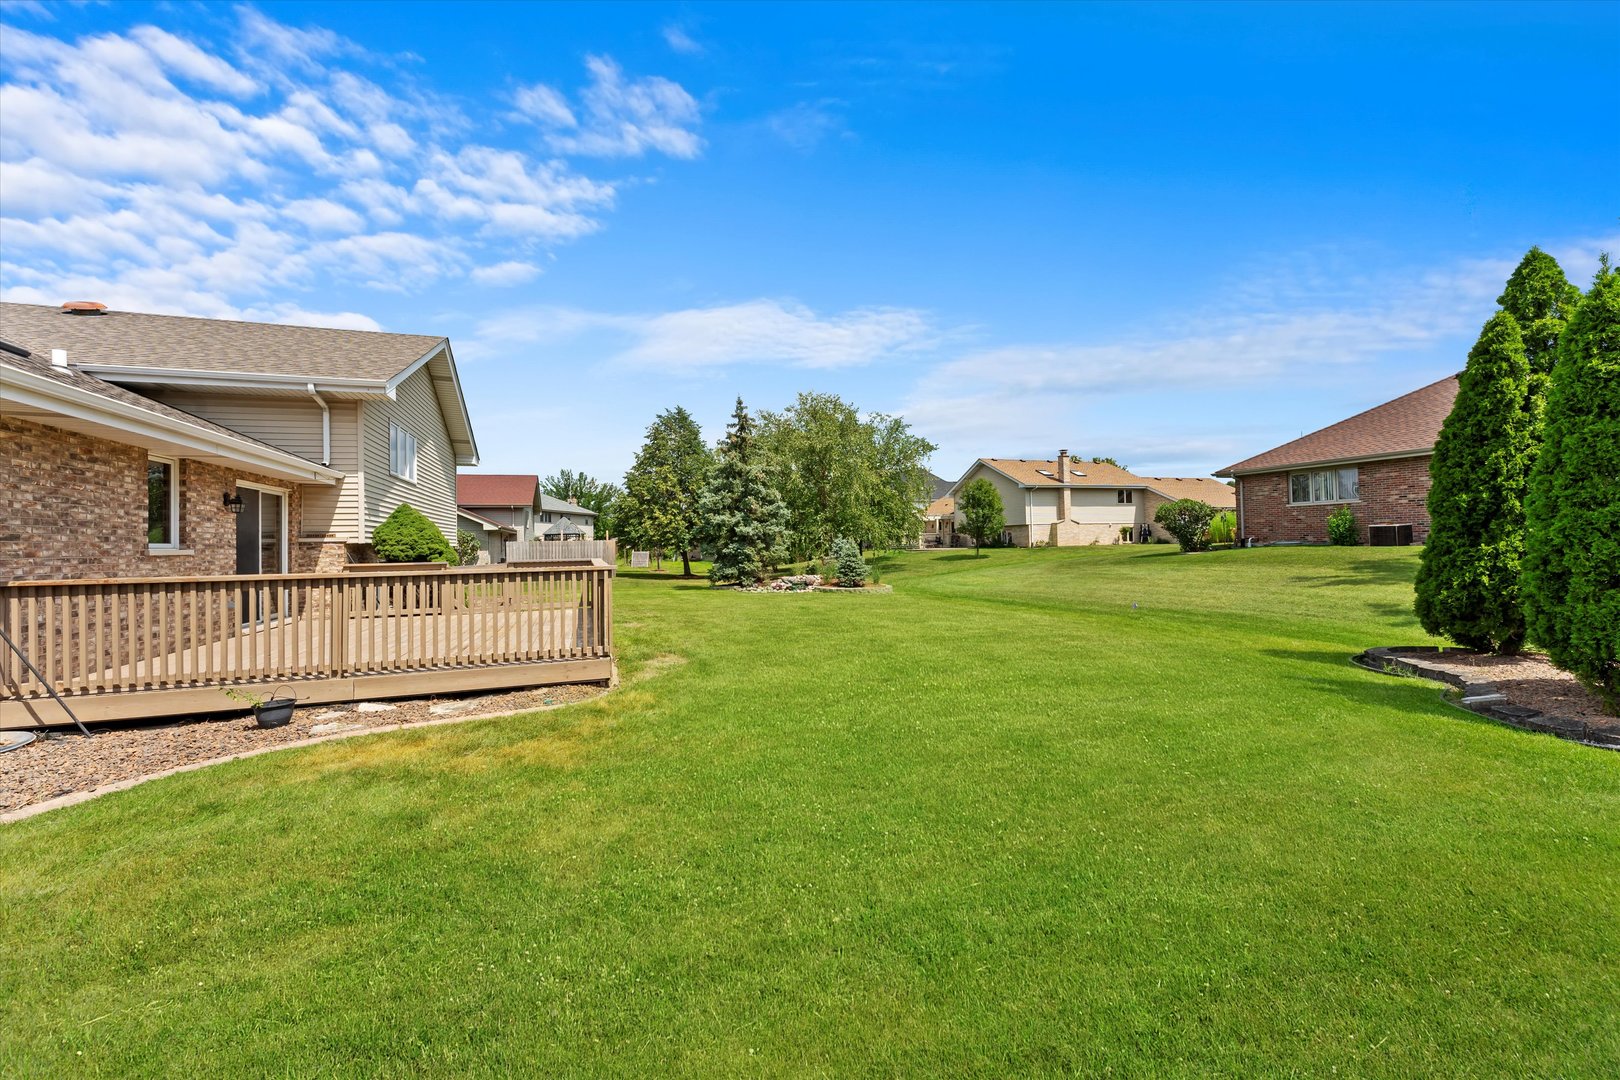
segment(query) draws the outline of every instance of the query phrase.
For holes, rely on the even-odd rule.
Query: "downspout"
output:
[[[320,463],[324,466],[330,467],[331,449],[331,427],[329,407],[317,391],[315,383],[307,383],[308,392],[322,410],[322,455]]]
[[[1234,478],[1237,491],[1238,529],[1238,538],[1240,542],[1247,534],[1245,526],[1244,499],[1244,483],[1241,475]]]

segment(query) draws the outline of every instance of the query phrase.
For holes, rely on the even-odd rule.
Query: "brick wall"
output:
[[[298,544],[303,489],[295,484],[198,461],[180,461],[180,545],[194,554],[150,555],[146,538],[146,450],[9,417],[0,417],[0,569],[0,581],[103,577],[210,576],[234,574],[236,517],[222,506],[222,494],[235,491],[238,479],[288,489],[289,557],[293,570],[339,568],[342,544]]]
[[[1415,544],[1426,540],[1429,522],[1426,504],[1429,487],[1429,456],[1360,463],[1359,501],[1347,504],[1332,503],[1291,506],[1288,501],[1289,471],[1241,476],[1239,482],[1242,532],[1264,543],[1279,541],[1327,542],[1327,517],[1341,505],[1349,505],[1356,516],[1363,543],[1368,541],[1367,527],[1372,524],[1412,524]]]

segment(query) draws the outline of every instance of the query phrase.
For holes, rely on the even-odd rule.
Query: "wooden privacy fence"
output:
[[[78,699],[104,705],[107,697],[213,687],[214,710],[234,708],[217,690],[234,685],[289,684],[301,700],[343,700],[346,692],[316,685],[342,679],[359,689],[417,693],[548,682],[541,671],[470,680],[465,672],[505,665],[542,665],[581,660],[559,682],[606,676],[612,665],[611,563],[547,568],[470,568],[366,574],[307,574],[23,582],[0,585],[0,624],[50,685],[78,711]],[[0,707],[48,698],[46,688],[10,650],[0,648]],[[116,706],[89,709],[92,719],[144,713]],[[189,707],[207,709],[206,700],[192,695]],[[373,677],[415,675],[404,683]]]
[[[527,563],[573,562],[600,560],[612,566],[616,560],[616,541],[609,539],[599,540],[508,542],[505,549],[505,563],[509,565]]]

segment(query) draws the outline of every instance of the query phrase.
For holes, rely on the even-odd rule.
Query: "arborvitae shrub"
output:
[[[401,503],[373,533],[372,548],[383,562],[411,562],[442,561],[454,565],[459,563],[459,557],[437,526],[408,503]]]
[[[1620,276],[1605,259],[1595,281],[1562,335],[1550,383],[1543,444],[1534,469],[1527,512],[1528,536],[1523,588],[1532,639],[1546,648],[1553,661],[1583,679],[1603,697],[1611,710],[1620,711]]]
[[[1500,311],[1486,323],[1462,373],[1454,406],[1441,429],[1430,464],[1431,486],[1427,502],[1431,522],[1416,581],[1415,610],[1424,628],[1466,647],[1512,655],[1523,645],[1526,629],[1519,588],[1525,529],[1524,503],[1535,444],[1535,418],[1526,408],[1530,374],[1517,321],[1509,314]]]

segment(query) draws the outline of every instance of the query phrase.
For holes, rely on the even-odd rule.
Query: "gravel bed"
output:
[[[1449,673],[1473,681],[1490,682],[1513,705],[1583,722],[1596,728],[1620,733],[1620,718],[1605,711],[1599,698],[1578,681],[1575,676],[1554,666],[1544,655],[1525,653],[1509,657],[1449,649],[1442,653],[1396,650],[1390,651],[1412,665]]]
[[[582,701],[604,694],[606,687],[580,684],[493,694],[370,702],[353,705],[313,705],[296,709],[291,722],[279,728],[259,728],[250,714],[171,719],[155,724],[140,722],[92,725],[92,738],[59,731],[44,733],[29,746],[0,754],[0,813],[75,792],[92,791],[112,783],[147,776],[183,765],[347,731],[388,728],[432,719],[530,711]]]

